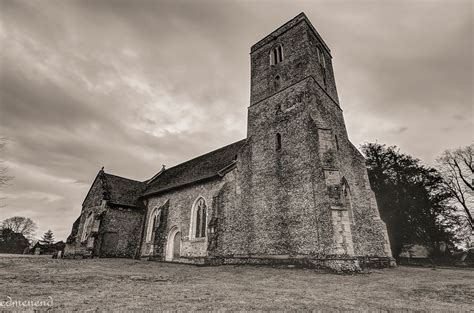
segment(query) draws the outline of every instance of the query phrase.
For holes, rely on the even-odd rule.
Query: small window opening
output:
[[[278,133],[276,135],[276,150],[279,151],[281,150],[281,135],[282,134]]]
[[[335,140],[336,150],[339,151],[339,147],[338,138],[336,134],[335,136]]]
[[[318,62],[321,63],[321,59],[319,47],[317,47],[317,52]]]
[[[275,78],[274,83],[274,87],[277,89],[281,88],[280,87],[280,77],[278,74]]]
[[[270,63],[271,65],[275,65],[283,61],[283,50],[282,45],[279,45],[273,49],[270,54]]]

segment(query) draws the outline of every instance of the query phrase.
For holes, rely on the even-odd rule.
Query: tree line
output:
[[[473,166],[474,144],[454,150],[446,150],[437,160],[436,168],[424,165],[420,160],[402,152],[395,146],[388,146],[376,143],[367,143],[360,148],[365,156],[371,186],[375,194],[382,220],[386,223],[393,255],[398,257],[404,248],[411,245],[419,244],[430,248],[433,257],[441,254],[441,245],[446,244],[452,247],[462,247],[467,248],[471,246],[473,227],[472,215],[474,196],[472,181],[474,176]]]

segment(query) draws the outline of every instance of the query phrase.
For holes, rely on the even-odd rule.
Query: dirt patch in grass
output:
[[[147,309],[164,310],[168,309],[189,310],[308,310],[409,310],[469,311],[473,305],[474,291],[472,284],[474,273],[470,270],[430,269],[424,268],[402,267],[358,275],[335,275],[308,269],[243,266],[200,267],[189,265],[163,263],[121,259],[55,260],[43,257],[27,258],[0,255],[0,302],[8,297],[19,300],[45,299],[50,296],[54,299],[53,308],[59,310],[120,310]]]

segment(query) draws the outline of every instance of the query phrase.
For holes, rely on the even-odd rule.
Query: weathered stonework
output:
[[[385,267],[393,264],[385,225],[380,219],[374,195],[370,187],[364,158],[349,140],[337,94],[330,50],[304,14],[300,14],[251,47],[251,97],[248,112],[247,138],[169,169],[163,169],[148,181],[132,183],[136,191],[136,201],[127,208],[113,205],[120,196],[119,190],[130,196],[134,190],[123,187],[124,181],[99,176],[85,201],[75,238],[69,246],[84,254],[103,256],[104,239],[99,234],[119,229],[114,256],[132,256],[139,244],[139,256],[153,260],[200,264],[290,264],[302,266],[331,268],[338,271],[358,271],[367,266]],[[91,211],[100,223],[84,243],[79,240]]]
[[[68,239],[65,249],[64,257],[135,257],[139,255],[139,249],[144,209],[133,201],[132,202],[124,201],[124,197],[117,197],[117,194],[123,195],[141,185],[142,183],[121,178],[107,174],[101,170],[93,183],[87,196],[83,203],[83,207],[80,216],[75,224],[71,235]],[[127,188],[123,188],[124,183],[131,186]],[[138,193],[130,198],[138,198]],[[86,222],[89,218],[91,222]]]

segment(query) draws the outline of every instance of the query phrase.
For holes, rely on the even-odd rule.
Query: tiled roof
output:
[[[244,144],[247,141],[244,139],[198,157],[165,170],[157,175],[147,183],[147,186],[143,195],[146,196],[193,183],[218,176],[220,171],[232,164],[235,160],[239,150]]]
[[[140,205],[138,199],[143,191],[146,183],[106,173],[104,173],[105,190],[107,194],[108,199],[107,200],[111,203],[118,205],[123,205],[135,207],[139,207]]]
[[[102,186],[105,199],[112,204],[133,207],[142,207],[139,198],[162,192],[208,179],[216,177],[230,166],[234,164],[239,150],[247,140],[244,139],[175,166],[160,172],[151,179],[143,182],[138,181],[106,173],[102,169],[99,173],[96,179],[102,180]]]

